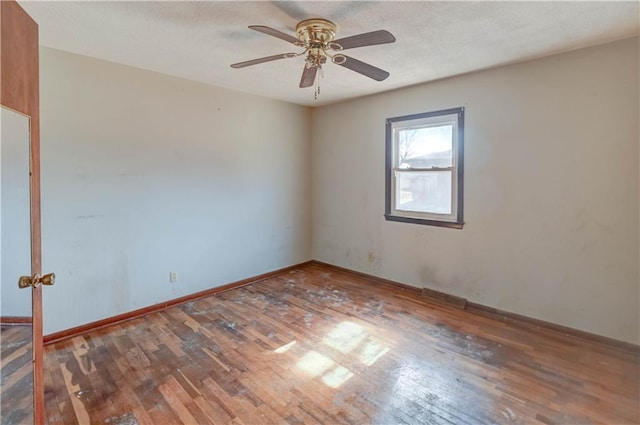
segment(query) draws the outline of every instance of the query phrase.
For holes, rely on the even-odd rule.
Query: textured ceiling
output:
[[[477,70],[634,36],[639,33],[639,2],[435,2],[401,1],[383,2],[303,1],[157,2],[41,2],[19,1],[25,10],[39,23],[42,45],[236,90],[310,106],[316,106]],[[397,43],[352,49],[349,55],[391,72],[391,77],[380,83],[331,63],[325,66],[319,100],[314,100],[313,88],[298,89],[304,57],[270,62],[242,69],[232,69],[229,64],[272,54],[299,51],[296,47],[281,40],[248,29],[247,25],[265,25],[293,34],[297,21],[313,17],[328,18],[338,25],[338,38],[385,28],[396,36]]]

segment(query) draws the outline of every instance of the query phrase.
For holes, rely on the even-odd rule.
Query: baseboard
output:
[[[421,297],[422,289],[417,287],[386,279],[350,269],[315,260],[311,260],[309,264],[332,270],[347,273],[365,279],[374,281],[379,284],[389,285],[402,290],[402,291],[411,293],[419,297]]]
[[[542,320],[506,311],[480,304],[471,302],[467,302],[466,310],[472,313],[497,319],[506,322],[513,323],[519,326],[538,330],[542,330],[570,337],[595,343],[627,352],[640,356],[640,345],[635,344],[584,331]]]
[[[17,326],[24,326],[32,324],[32,316],[0,316],[0,325]]]
[[[257,282],[300,268],[312,265],[331,270],[348,274],[384,285],[388,285],[408,293],[422,300],[438,301],[437,297],[430,299],[429,294],[435,292],[440,297],[445,296],[456,297],[449,294],[435,291],[424,291],[420,288],[342,267],[314,260],[298,264],[214,288],[209,289],[118,315],[50,334],[44,336],[44,345],[50,345],[98,329],[140,317],[178,305]],[[523,327],[545,331],[595,343],[627,352],[640,356],[640,346],[635,344],[587,332],[491,307],[481,304],[467,301],[464,309],[470,313],[489,317]],[[1,324],[16,325],[25,325],[31,323],[31,317],[16,317],[2,316],[0,320]]]
[[[518,326],[560,334],[565,336],[595,343],[619,350],[632,353],[636,355],[640,355],[640,346],[632,343],[626,342],[557,324],[506,311],[465,300],[466,304],[464,309],[470,313],[484,316],[511,323]],[[429,293],[433,292],[440,297],[446,296],[455,298],[459,298],[452,295],[440,292],[427,290],[425,293],[426,297],[422,295],[423,291],[419,288],[353,270],[314,260],[309,264],[339,272],[346,273],[384,285],[390,285],[415,295],[423,299],[429,299]],[[436,296],[432,301],[439,303]]]
[[[93,331],[102,328],[137,318],[178,305],[240,287],[261,281],[311,264],[311,261],[301,263],[287,267],[217,287],[198,292],[149,306],[82,325],[50,334],[44,336],[43,341],[45,346],[49,345]]]
[[[442,304],[460,309],[465,311],[467,304],[467,299],[442,292],[433,290],[428,288],[422,288],[421,293],[422,296],[429,299]]]

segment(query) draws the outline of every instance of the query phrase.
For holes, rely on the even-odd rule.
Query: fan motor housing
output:
[[[336,34],[337,28],[336,24],[328,20],[319,18],[310,19],[304,20],[297,24],[296,31],[298,38],[307,45],[310,45],[316,43],[326,44],[331,42],[334,38]]]

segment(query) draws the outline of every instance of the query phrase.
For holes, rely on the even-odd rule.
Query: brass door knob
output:
[[[19,277],[19,281],[18,284],[19,288],[23,289],[31,286],[36,287],[40,285],[40,284],[49,286],[55,283],[55,273],[51,273],[43,276],[36,274],[32,277],[28,276],[23,276]]]
[[[20,276],[19,279],[18,285],[20,289],[23,289],[31,286],[32,282],[32,277],[30,276]]]
[[[52,286],[55,282],[55,274],[53,273],[48,273],[50,274],[46,274],[41,277],[41,283],[44,285]]]

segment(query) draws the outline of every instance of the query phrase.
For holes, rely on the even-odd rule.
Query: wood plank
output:
[[[596,342],[531,329],[500,320],[429,302],[417,293],[389,285],[379,285],[363,277],[310,264],[252,284],[153,313],[144,318],[93,331],[83,338],[69,339],[47,346],[47,380],[59,401],[47,405],[52,423],[68,417],[75,398],[83,404],[92,424],[134,418],[141,423],[223,423],[228,424],[301,423],[361,424],[365,423],[456,424],[525,423],[639,423],[640,359],[635,354]],[[108,397],[110,407],[73,394],[73,390]],[[70,386],[58,372],[65,365],[75,386]]]
[[[13,326],[1,325],[0,330],[0,368],[2,383],[0,387],[0,424],[14,424],[33,423],[33,377],[32,354],[32,331],[30,326]]]

